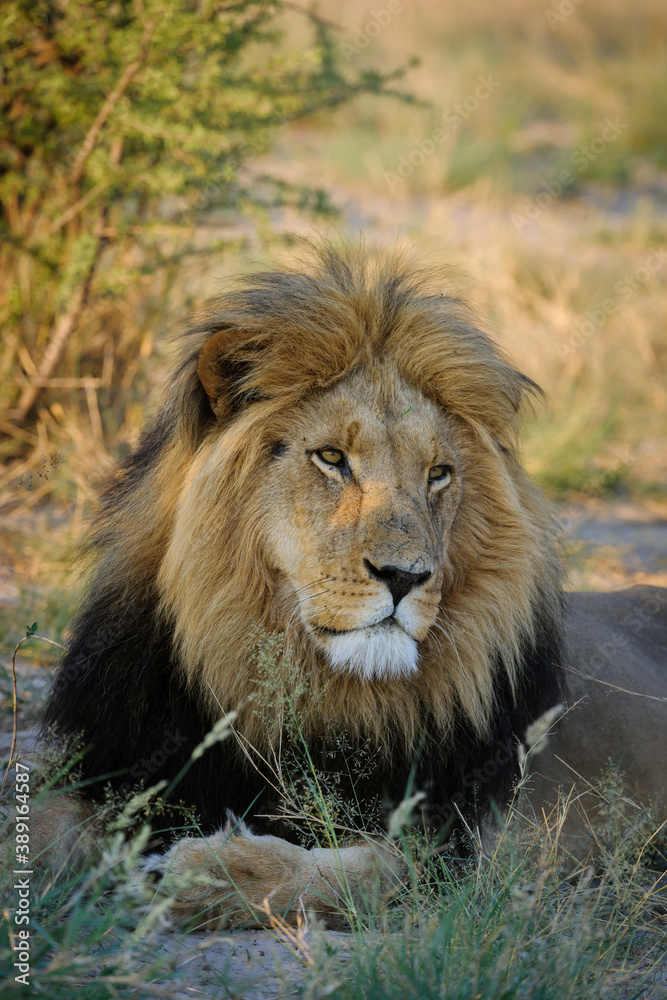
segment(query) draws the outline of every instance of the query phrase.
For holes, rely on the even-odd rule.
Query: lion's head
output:
[[[283,633],[318,701],[310,722],[316,726],[331,720],[375,730],[399,725],[412,737],[426,708],[446,731],[458,710],[482,732],[492,709],[494,674],[503,670],[513,685],[525,651],[559,615],[559,573],[554,551],[554,522],[547,503],[522,470],[514,450],[521,404],[537,387],[514,369],[476,326],[462,302],[430,290],[425,275],[396,259],[374,260],[325,252],[309,273],[289,271],[253,276],[240,291],[221,299],[196,330],[197,346],[179,378],[190,379],[190,396],[181,397],[195,410],[196,393],[205,392],[209,407],[184,484],[173,498],[173,525],[158,574],[162,605],[174,623],[182,661],[189,678],[225,708],[244,706],[254,684],[246,637],[253,622]]]

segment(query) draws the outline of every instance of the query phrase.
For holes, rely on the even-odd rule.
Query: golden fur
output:
[[[301,706],[306,725],[316,731],[328,726],[371,732],[380,740],[389,727],[412,742],[419,737],[419,719],[427,708],[445,733],[457,704],[481,732],[491,709],[493,668],[499,653],[511,676],[526,641],[533,639],[538,603],[557,613],[559,571],[554,552],[555,521],[545,498],[528,479],[514,454],[521,403],[535,387],[512,367],[480,331],[462,302],[428,290],[433,279],[396,258],[368,262],[363,254],[344,260],[326,252],[313,274],[287,273],[268,283],[273,314],[268,321],[253,301],[253,289],[218,300],[213,319],[220,332],[199,334],[199,373],[218,418],[218,427],[192,456],[177,439],[136,493],[118,528],[120,547],[106,571],[118,575],[116,559],[131,560],[150,576],[158,565],[163,606],[174,620],[183,669],[217,710],[240,709],[239,727],[256,747],[266,742],[261,715],[251,710],[257,686],[247,637],[256,624],[285,633],[296,665],[291,680],[298,687],[306,677],[309,704]],[[332,570],[314,555],[305,580],[290,581],[276,556],[275,523],[299,516],[302,529],[310,519],[321,533],[340,530],[324,521],[310,481],[291,481],[287,492],[269,458],[276,441],[291,443],[317,423],[318,411],[334,397],[338,422],[348,430],[359,418],[374,454],[389,444],[373,440],[374,408],[391,409],[404,423],[407,446],[395,471],[405,485],[411,451],[420,436],[437,429],[456,453],[462,484],[448,542],[435,554],[442,573],[438,630],[425,621],[417,673],[391,681],[360,684],[356,676],[331,672],[319,647],[295,625],[297,597],[324,590],[329,607],[342,584],[326,579]],[[387,531],[386,509],[400,502],[401,497],[370,503],[356,515],[370,538]],[[230,423],[228,419],[233,396],[256,398]],[[250,361],[249,373],[235,386],[232,372]],[[396,302],[395,286],[400,280],[404,289]],[[351,550],[341,556],[360,563]]]

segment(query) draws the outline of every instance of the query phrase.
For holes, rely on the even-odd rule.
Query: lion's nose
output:
[[[387,565],[377,568],[368,560],[364,558],[364,563],[371,576],[382,581],[388,586],[396,607],[412,588],[423,583],[433,574],[429,571],[422,573],[415,573],[407,571],[395,566]]]

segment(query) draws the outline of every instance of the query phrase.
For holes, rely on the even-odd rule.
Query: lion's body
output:
[[[618,790],[629,799],[616,798],[615,809],[631,808],[629,801],[655,807],[655,828],[667,817],[667,589],[639,586],[619,592],[567,594],[565,609],[566,665],[568,689],[568,710],[556,725],[546,748],[533,762],[530,801],[539,817],[570,798],[566,829],[567,845],[578,857],[595,852],[599,845],[593,838],[600,812],[606,814],[606,825],[612,817],[604,796],[600,796],[600,780],[611,772],[618,774]],[[607,832],[600,831],[602,844]]]
[[[533,384],[510,366],[457,300],[429,292],[417,271],[394,260],[376,265],[323,252],[313,272],[258,275],[225,299],[190,333],[194,346],[175,375],[155,427],[107,487],[95,531],[96,569],[46,716],[66,736],[84,735],[83,773],[94,796],[107,780],[124,789],[166,780],[168,800],[195,808],[205,834],[223,827],[229,810],[263,832],[294,836],[293,828],[265,818],[280,808],[264,761],[299,741],[321,771],[335,771],[343,796],[378,801],[384,814],[412,787],[426,792],[426,827],[456,829],[483,818],[491,802],[506,803],[518,774],[518,747],[530,722],[563,698],[560,577],[555,521],[547,501],[526,476],[515,454],[519,411]],[[236,738],[215,744],[190,766],[191,752],[224,713],[236,711]],[[262,635],[282,636],[268,673],[257,661]],[[346,773],[360,755],[371,761],[363,776]],[[285,711],[298,720],[298,737],[286,723]],[[472,777],[484,766],[484,782]]]

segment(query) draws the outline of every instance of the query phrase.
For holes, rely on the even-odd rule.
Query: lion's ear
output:
[[[224,358],[225,348],[228,343],[228,333],[224,331],[211,336],[204,344],[199,356],[197,368],[198,377],[208,397],[211,406],[216,416],[222,417],[227,410],[231,408],[231,402],[229,398],[230,386],[229,373],[225,373]]]
[[[225,329],[215,333],[206,340],[199,354],[197,369],[199,379],[208,397],[212,410],[219,419],[223,419],[239,408],[239,401],[243,386],[243,382],[249,373],[251,355],[256,347],[252,342],[253,336],[245,331]]]

